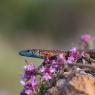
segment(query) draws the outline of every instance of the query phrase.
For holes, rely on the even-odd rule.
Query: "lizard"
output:
[[[49,58],[56,55],[61,54],[61,53],[64,54],[64,55],[67,59],[71,51],[69,50],[56,50],[52,49],[54,50],[42,49],[27,49],[25,50],[21,50],[19,53],[19,55],[27,57],[38,58],[42,59]],[[77,50],[77,54],[79,54],[79,56],[82,52],[86,52],[85,53],[86,56],[84,57],[88,60],[87,61],[95,63],[95,50],[94,49],[90,49],[88,50]]]

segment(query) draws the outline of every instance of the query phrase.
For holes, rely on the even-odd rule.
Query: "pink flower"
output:
[[[52,65],[53,65],[57,64],[56,60],[53,60],[51,61]]]
[[[22,85],[23,83],[24,88],[22,92],[21,91],[21,95],[32,95],[35,91],[38,84],[38,81],[37,81],[35,76],[31,76],[31,79],[29,81],[25,82],[21,81]]]
[[[80,56],[79,51],[78,53],[77,48],[73,48],[71,49],[70,50],[70,54],[69,55],[70,59],[72,59],[77,60]]]
[[[77,52],[77,48],[73,47],[75,48],[70,49],[71,54],[72,53],[76,53]]]
[[[25,94],[30,95],[31,94],[32,95],[33,91],[32,93],[32,90],[25,90]]]
[[[52,79],[52,78],[49,73],[45,73],[42,78],[43,78],[43,80],[47,81],[51,79]]]
[[[39,84],[38,83],[35,76],[31,76],[31,83],[33,87],[35,87]]]
[[[67,63],[74,63],[72,62],[76,59],[72,56],[71,56],[69,57],[68,58]]]
[[[80,55],[80,57],[85,57],[85,52],[83,50]]]
[[[85,35],[82,35],[80,39],[81,39],[81,41],[85,43],[89,43],[92,39],[91,35],[87,34],[83,34]]]
[[[22,86],[25,86],[25,81],[21,80],[20,83]]]
[[[37,68],[36,67],[34,64],[31,64],[24,66],[24,70],[27,71],[33,71]]]
[[[66,61],[65,57],[63,53],[62,53],[58,55],[57,60],[59,64],[62,63],[60,64],[66,63]]]
[[[21,78],[23,79],[21,80],[29,80],[31,77],[32,76],[36,74],[37,70],[36,71],[36,66],[33,64],[29,64],[25,66],[24,67],[24,73]]]
[[[45,67],[43,66],[41,67],[40,68],[39,72],[42,73],[46,72],[45,71]]]
[[[51,66],[49,69],[50,71],[50,73],[55,73],[56,69]]]

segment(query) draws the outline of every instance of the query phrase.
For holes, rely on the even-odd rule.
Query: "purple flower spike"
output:
[[[32,93],[34,93],[37,87],[38,83],[35,77],[36,76],[31,76],[31,79],[25,83],[24,88],[24,90],[23,90],[26,95],[32,95]]]
[[[24,74],[21,75],[21,79],[23,79],[19,82],[23,85],[25,85],[24,81],[27,81],[31,79],[31,76],[34,76],[36,73],[36,66],[34,64],[31,64],[24,66],[24,71],[25,69]]]

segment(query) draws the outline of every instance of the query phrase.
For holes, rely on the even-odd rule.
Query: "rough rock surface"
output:
[[[91,76],[93,75],[88,74],[84,75],[78,74],[72,77],[68,76],[68,78],[63,78],[58,80],[55,87],[50,88],[45,95],[95,95],[95,77]]]
[[[95,95],[95,77],[93,77],[93,76],[89,74],[90,75],[79,75],[75,77],[74,76],[72,80],[70,80],[69,84],[75,88],[73,89],[75,89],[81,92],[85,93],[85,95]]]

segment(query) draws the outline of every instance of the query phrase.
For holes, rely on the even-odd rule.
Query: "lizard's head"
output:
[[[40,58],[39,53],[39,49],[34,49],[30,50],[23,50],[19,52],[19,55],[29,57]]]

